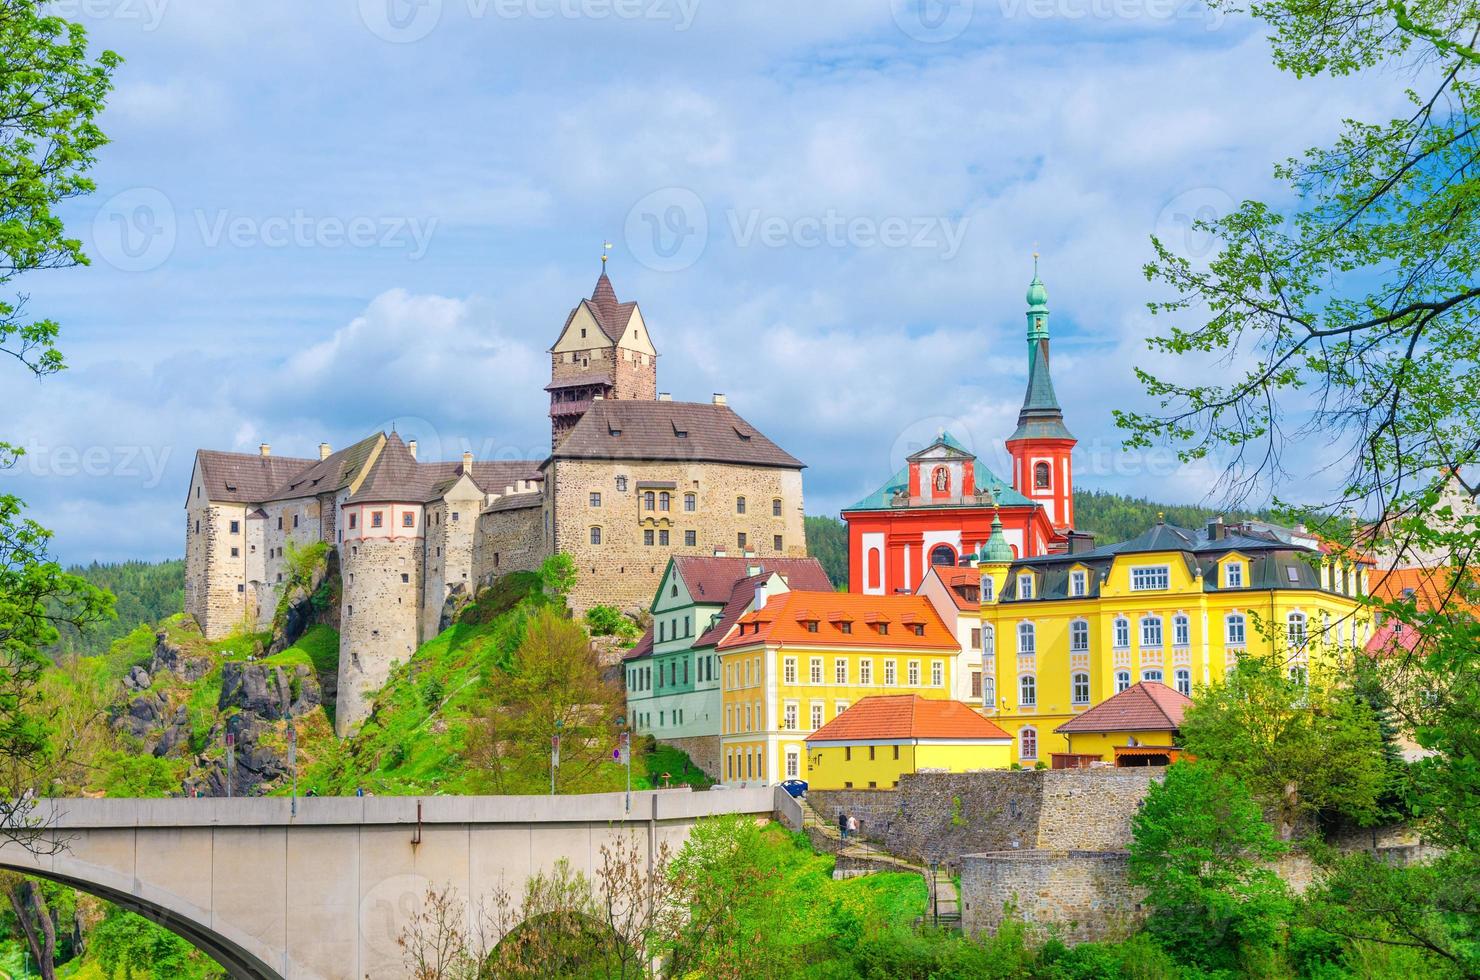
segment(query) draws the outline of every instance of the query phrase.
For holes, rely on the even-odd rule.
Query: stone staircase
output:
[[[938,924],[942,927],[959,929],[961,920],[959,896],[953,879],[946,873],[932,875],[931,869],[896,856],[861,838],[843,839],[835,819],[829,821],[816,811],[805,797],[799,800],[803,815],[803,830],[817,851],[835,854],[834,879],[840,879],[860,876],[884,871],[919,874],[925,881],[929,895],[926,914],[915,924]]]

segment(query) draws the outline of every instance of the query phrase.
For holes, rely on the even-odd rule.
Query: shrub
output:
[[[615,607],[607,605],[597,605],[588,610],[585,619],[588,630],[592,636],[615,636],[630,638],[640,635],[637,625],[625,616]]]

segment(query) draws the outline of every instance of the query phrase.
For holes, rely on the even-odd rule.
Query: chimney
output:
[[[719,558],[726,557],[726,549],[723,547],[715,547],[713,551],[713,556]]]
[[[660,392],[657,397],[657,400],[661,402],[672,402],[672,397],[671,393],[665,392]]]
[[[259,452],[261,457],[270,457],[271,453],[271,449],[270,444],[264,442],[264,443],[259,444]]]
[[[767,599],[767,590],[765,581],[757,584],[755,595],[755,600],[753,608],[759,611],[765,607]]]
[[[1207,536],[1210,541],[1218,541],[1226,539],[1226,527],[1220,514],[1214,519],[1209,521],[1207,525]]]
[[[319,445],[319,459],[322,460],[326,459],[330,456],[332,452],[330,444],[326,442],[321,442]]]
[[[417,458],[418,444],[417,439],[410,439],[407,444],[408,450],[413,459]]]
[[[470,471],[473,463],[473,453],[470,451],[464,451],[462,455],[462,466],[465,473]]]
[[[722,406],[727,405],[727,399],[725,393],[714,393],[713,396],[712,403],[717,406]]]

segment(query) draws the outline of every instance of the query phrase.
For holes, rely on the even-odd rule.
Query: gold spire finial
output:
[[[601,259],[603,270],[609,258],[608,251],[613,247],[612,243],[604,241],[603,244],[603,249]]]
[[[1038,274],[1038,262],[1040,255],[1037,242],[1035,240],[1033,248],[1032,256],[1034,264],[1034,272],[1035,278]]]

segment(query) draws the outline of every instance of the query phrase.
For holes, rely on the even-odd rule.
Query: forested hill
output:
[[[1273,517],[1267,512],[1224,511],[1200,506],[1164,504],[1102,491],[1079,490],[1075,494],[1075,522],[1077,529],[1095,534],[1098,544],[1107,544],[1125,540],[1138,535],[1156,521],[1160,513],[1168,523],[1194,529],[1219,515],[1230,521],[1253,517],[1269,520]],[[819,559],[835,587],[846,587],[848,578],[847,528],[839,518],[825,516],[808,516],[804,522],[809,554]]]
[[[85,635],[65,626],[56,653],[100,654],[108,651],[114,641],[130,633],[141,623],[156,623],[183,610],[184,561],[177,559],[154,563],[140,561],[72,567],[70,571],[113,593],[116,597],[117,619],[89,629]]]

